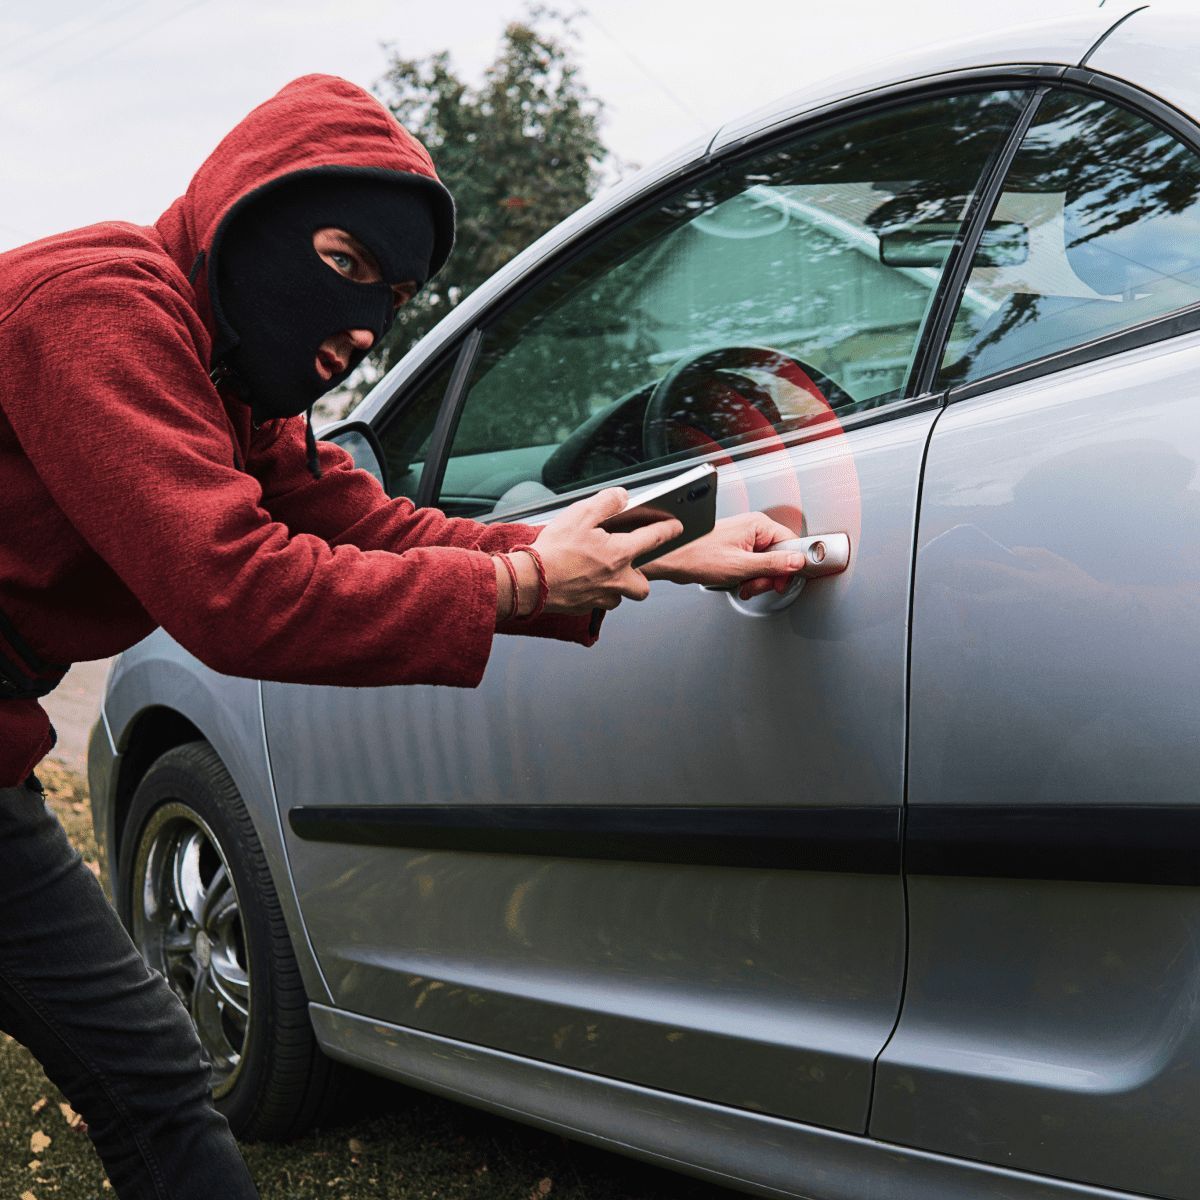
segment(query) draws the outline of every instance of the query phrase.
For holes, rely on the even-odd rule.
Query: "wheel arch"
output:
[[[117,905],[135,943],[151,967],[165,977],[188,1010],[212,1069],[212,1100],[237,1136],[251,1140],[286,1139],[343,1110],[359,1078],[322,1053],[311,1026],[309,994],[284,912],[281,893],[248,808],[218,752],[208,740],[192,738],[153,758],[132,798],[120,851],[126,879]],[[188,735],[187,724],[173,726],[176,737]]]
[[[296,896],[274,792],[260,707],[260,684],[256,680],[222,675],[203,665],[160,630],[122,656],[111,673],[104,701],[104,715],[117,756],[107,797],[95,797],[104,826],[109,872],[116,887],[121,866],[115,861],[134,792],[150,766],[167,751],[187,742],[202,740],[212,747],[236,784],[267,858],[310,1000],[330,1004],[331,997],[313,951]]]
[[[173,709],[162,705],[155,705],[144,710],[137,715],[125,733],[113,790],[109,840],[109,868],[115,889],[117,875],[121,868],[118,851],[135,791],[149,769],[158,758],[174,747],[194,741],[208,741],[201,730],[189,719]]]

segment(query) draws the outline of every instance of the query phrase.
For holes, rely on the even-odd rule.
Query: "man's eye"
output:
[[[329,257],[333,264],[337,269],[345,274],[351,274],[355,267],[355,262],[353,258],[346,254],[339,252],[333,251],[329,253]]]

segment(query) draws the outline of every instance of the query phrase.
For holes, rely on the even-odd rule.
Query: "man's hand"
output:
[[[682,523],[674,519],[662,520],[630,532],[609,534],[598,526],[622,510],[628,499],[627,491],[612,487],[568,507],[539,533],[535,543],[545,567],[549,591],[545,612],[589,613],[593,608],[612,609],[625,597],[642,601],[650,592],[646,576],[631,565],[633,559],[670,541],[682,533]]]
[[[772,545],[798,536],[791,530],[762,513],[754,512],[718,520],[710,533],[646,565],[642,570],[648,578],[725,587],[741,582],[738,594],[744,600],[771,590],[785,592],[795,573],[806,564],[803,553],[771,550]]]

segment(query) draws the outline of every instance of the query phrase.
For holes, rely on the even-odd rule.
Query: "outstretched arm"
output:
[[[350,455],[333,443],[318,441],[321,478],[315,478],[306,467],[303,417],[265,425],[257,434],[247,466],[263,486],[264,506],[292,530],[319,535],[332,546],[351,545],[360,549],[402,553],[410,545],[439,545],[479,551],[493,556],[536,541],[543,527],[511,523],[486,524],[462,518],[449,518],[435,508],[416,508],[408,498],[390,498],[372,475],[356,468]],[[496,593],[497,628],[500,632],[545,637],[591,645],[597,640],[600,618],[553,612],[531,619],[504,621],[501,616],[510,612],[510,577],[498,560],[492,561]],[[525,598],[536,592],[536,572],[527,556],[518,555],[515,560]]]
[[[314,534],[332,545],[352,545],[364,550],[385,550],[400,553],[412,545],[438,545],[480,550],[490,554],[505,551],[536,538],[539,528],[520,524],[485,524],[468,519],[447,517],[435,508],[417,509],[407,497],[390,498],[370,473],[356,469],[351,456],[332,442],[318,441],[321,478],[314,478],[307,468],[304,441],[304,417],[270,422],[256,433],[247,467],[262,486],[264,507],[294,531]]]
[[[496,623],[495,574],[490,554],[461,546],[422,546],[418,517],[402,554],[365,550],[291,528],[270,511],[258,480],[235,466],[229,418],[204,369],[207,339],[192,306],[154,265],[118,259],[63,272],[25,299],[20,326],[44,331],[38,338],[4,336],[3,345],[14,378],[38,380],[37,388],[5,390],[4,410],[30,462],[60,509],[152,617],[202,661],[222,672],[293,682],[355,684],[441,683],[472,687],[482,677]]]

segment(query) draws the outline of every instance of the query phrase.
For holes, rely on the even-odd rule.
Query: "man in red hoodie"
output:
[[[242,1197],[256,1194],[226,1124],[209,1100],[208,1071],[185,1009],[161,977],[147,968],[45,806],[33,770],[54,741],[39,701],[74,661],[115,655],[161,625],[206,664],[222,672],[281,681],[340,685],[479,684],[496,630],[594,643],[600,611],[648,593],[647,573],[632,569],[633,558],[675,535],[678,523],[665,521],[635,534],[608,535],[597,526],[621,507],[625,493],[613,488],[570,508],[543,529],[460,521],[388,496],[336,446],[316,442],[300,413],[349,374],[389,325],[397,308],[444,263],[453,238],[453,205],[424,149],[370,95],[341,79],[312,75],[295,81],[249,115],[226,137],[155,226],[101,223],[0,255],[0,491],[5,519],[0,529],[0,1026],[31,1048],[83,1117],[119,1197]],[[721,522],[712,535],[653,563],[653,574],[679,582],[744,583],[743,595],[782,585],[802,562],[767,547],[793,533],[758,513]]]

